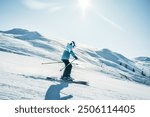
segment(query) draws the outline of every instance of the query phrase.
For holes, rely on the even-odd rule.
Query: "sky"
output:
[[[64,39],[68,41],[74,40],[76,43],[76,45],[83,44],[95,48],[99,50],[105,48],[107,48],[113,51],[120,53],[129,58],[134,58],[140,56],[145,56],[150,57],[150,0],[0,0],[0,30],[8,30],[14,28],[20,28],[27,29],[33,31],[37,31],[42,34],[48,37],[56,39]]]

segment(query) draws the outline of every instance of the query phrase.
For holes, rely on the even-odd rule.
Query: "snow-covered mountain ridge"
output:
[[[4,89],[8,91],[8,85],[14,92],[13,86],[20,87],[16,81],[21,83],[21,81],[26,82],[30,81],[39,83],[38,79],[43,79],[39,77],[54,76],[60,77],[62,73],[59,73],[59,68],[64,66],[61,64],[41,65],[42,62],[51,62],[60,61],[60,58],[66,44],[62,41],[51,39],[44,37],[39,33],[35,31],[33,32],[23,29],[16,28],[8,31],[0,31],[0,62],[1,66],[0,70],[1,74],[1,80],[0,85],[4,88],[1,93],[4,96],[0,96],[1,99],[5,99],[6,97],[9,99],[17,99],[17,97],[11,97],[10,95],[4,94]],[[115,95],[114,98],[107,96],[101,97],[97,91],[101,87],[96,83],[104,80],[104,84],[108,85],[109,83],[114,82],[119,82],[127,84],[133,83],[134,85],[138,85],[143,84],[149,87],[150,83],[150,65],[146,60],[146,62],[140,59],[131,60],[124,56],[118,53],[112,51],[108,49],[97,50],[83,47],[77,45],[74,51],[78,55],[79,60],[75,62],[79,65],[74,65],[73,72],[72,76],[76,79],[88,80],[92,86],[97,86],[96,91],[99,98],[97,99],[123,99],[121,98],[117,98]],[[81,98],[75,94],[76,95],[74,99],[94,99],[97,97],[88,96],[87,98],[83,97]],[[43,86],[39,85],[41,86],[36,88],[42,92],[44,91]],[[9,84],[12,82],[5,82],[6,79],[9,80],[11,79],[16,84]],[[36,95],[36,99],[41,99],[40,97],[43,97],[42,93],[40,93],[40,96]],[[66,93],[76,89],[66,89]],[[125,95],[124,99],[132,99],[133,97],[127,98]],[[40,81],[45,84],[49,83],[45,81]],[[30,76],[34,76],[34,79],[30,79]],[[34,97],[29,97],[29,99],[35,99]],[[145,99],[150,99],[148,95]],[[25,86],[24,88],[29,86],[24,84]],[[18,88],[18,92],[22,90]],[[28,96],[22,97],[26,99]],[[110,80],[107,80],[104,78],[108,78]],[[95,93],[92,90],[91,93]],[[3,77],[7,78],[4,80]],[[85,90],[81,88],[80,90]],[[101,79],[102,76],[104,79]],[[75,88],[76,86],[72,87]],[[28,88],[32,89],[31,87]],[[37,76],[37,81],[36,79]],[[26,89],[21,89],[24,90]],[[20,77],[20,81],[19,80]]]

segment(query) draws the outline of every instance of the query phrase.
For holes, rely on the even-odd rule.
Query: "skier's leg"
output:
[[[64,71],[63,74],[62,78],[63,77],[67,77],[68,75],[68,66],[67,65],[69,64],[69,60],[61,60],[64,62],[65,66],[67,66]]]
[[[68,70],[68,74],[67,74],[70,78],[71,75],[72,65],[70,64],[67,69],[68,69],[67,72]]]

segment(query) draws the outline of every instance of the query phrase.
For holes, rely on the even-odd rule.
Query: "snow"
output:
[[[135,59],[135,60],[144,61],[146,62],[150,62],[150,57],[138,57],[136,58]]]
[[[0,32],[0,99],[15,100],[45,100],[43,99],[50,100],[94,100],[109,99],[118,100],[116,99],[126,100],[130,99],[132,100],[137,99],[150,100],[150,78],[147,70],[150,68],[149,63],[143,63],[143,61],[131,60],[127,58],[120,54],[111,51],[107,49],[99,50],[99,51],[86,47],[79,46],[74,50],[79,58],[79,60],[74,62],[78,64],[73,64],[72,77],[78,80],[88,81],[90,86],[86,86],[72,83],[51,81],[46,80],[46,76],[59,77],[63,74],[59,70],[65,66],[61,63],[55,64],[46,64],[44,65],[40,63],[47,62],[53,62],[60,61],[60,57],[66,44],[61,41],[49,39],[44,38],[44,40],[38,39],[33,39],[31,40],[27,38],[25,40],[15,37],[18,35],[22,36],[23,31],[20,31],[22,29],[15,29],[17,35],[13,33],[7,33],[3,31]],[[142,68],[145,68],[146,76],[141,75]],[[121,62],[128,65],[128,68],[124,68],[126,67],[118,63]],[[32,35],[27,35],[29,36],[33,35],[32,32],[29,33]],[[131,68],[135,69],[134,73]],[[29,30],[23,30],[26,32]]]

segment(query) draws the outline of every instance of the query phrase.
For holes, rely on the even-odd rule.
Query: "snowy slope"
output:
[[[150,62],[150,57],[139,57],[135,58],[135,60],[141,61]]]
[[[150,80],[148,72],[146,72],[146,76],[141,75],[143,64],[139,63],[139,61],[135,60],[130,60],[122,55],[111,51],[107,49],[97,50],[81,46],[76,46],[78,47],[74,50],[79,58],[79,60],[75,62],[79,65],[73,64],[72,76],[77,80],[84,80],[89,82],[90,86],[86,86],[74,84],[70,84],[62,82],[54,82],[45,80],[46,76],[51,76],[60,77],[63,73],[59,71],[64,65],[60,63],[58,64],[43,65],[40,63],[47,62],[53,62],[60,61],[60,58],[66,43],[56,40],[51,39],[47,39],[37,32],[32,32],[25,29],[20,29],[16,28],[8,31],[0,31],[0,99],[150,99],[150,93],[149,95],[150,87]],[[148,70],[150,67],[146,66]],[[135,70],[133,73],[133,69]]]
[[[135,62],[137,66],[143,70],[145,75],[148,76],[149,76],[150,79],[150,58],[148,57],[138,57],[134,59]]]

